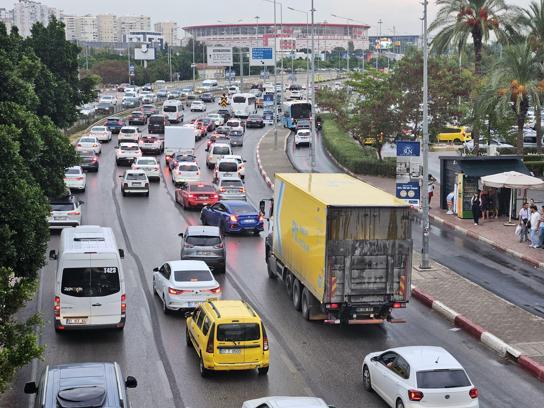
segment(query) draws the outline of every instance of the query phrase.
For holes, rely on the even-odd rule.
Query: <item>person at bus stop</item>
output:
[[[436,180],[430,173],[428,176],[428,200],[429,208],[431,208],[431,202],[434,192],[434,184]]]
[[[453,207],[455,194],[453,191],[449,193],[446,198],[447,200],[447,205],[448,209],[447,214],[450,215],[454,214],[453,209]]]
[[[542,248],[544,245],[544,206],[541,206],[540,217],[539,222],[539,226],[538,237],[539,235],[538,242],[538,248]]]
[[[478,191],[474,193],[471,199],[471,208],[473,216],[474,224],[475,225],[479,225],[479,221],[481,213],[481,207],[480,192],[478,189]]]
[[[485,186],[480,195],[481,204],[482,210],[482,217],[484,220],[489,219],[489,213],[490,207],[489,198],[489,194]]]
[[[519,220],[521,228],[520,237],[520,241],[518,242],[524,242],[528,240],[528,226],[530,214],[529,208],[529,204],[525,201],[519,213]]]
[[[534,248],[538,248],[538,232],[539,228],[540,214],[536,205],[532,205],[530,208],[530,217],[529,221],[530,225],[530,238],[531,242],[530,247]]]

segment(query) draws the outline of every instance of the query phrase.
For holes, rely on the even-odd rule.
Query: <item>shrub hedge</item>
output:
[[[325,147],[334,158],[341,164],[352,172],[357,174],[395,177],[396,173],[396,164],[394,159],[389,158],[382,161],[378,159],[374,148],[360,145],[348,134],[339,127],[332,115],[322,115],[323,124],[322,133]]]

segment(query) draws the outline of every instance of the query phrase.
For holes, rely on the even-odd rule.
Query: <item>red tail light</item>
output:
[[[77,147],[81,147],[82,146],[80,142],[79,144],[78,142]]]
[[[76,177],[75,180],[79,180],[80,181],[84,179],[84,177],[80,176],[81,177]]]
[[[473,399],[474,399],[478,398],[479,394],[478,389],[476,388],[472,388],[469,392],[469,396]]]
[[[213,196],[211,196],[215,199],[218,199],[219,198],[218,194],[213,194]]]
[[[392,304],[392,308],[405,308],[407,304],[399,302],[395,302]]]
[[[224,244],[222,243],[220,243],[216,245],[215,244],[214,248],[219,249],[224,247]]]
[[[56,318],[60,318],[60,298],[59,296],[55,296],[54,301],[54,314]]]
[[[96,162],[97,160],[96,156],[95,158],[94,156],[92,159],[92,162]]]
[[[221,192],[225,192],[227,190],[225,188],[221,187],[220,190]]]
[[[238,220],[236,216],[234,215],[230,215],[230,221],[233,222],[237,222]]]
[[[261,214],[259,217],[259,222],[264,222],[264,218]]]
[[[245,192],[245,187],[244,189],[243,187],[238,190],[243,193]]]
[[[214,351],[214,340],[215,324],[212,324],[212,327],[211,327],[209,336],[206,348],[206,352],[209,353],[213,353]]]
[[[93,147],[97,147],[97,144],[93,144]]]
[[[188,194],[188,198],[194,198],[194,194]]]
[[[331,303],[331,304],[326,305],[326,308],[334,310],[339,309],[339,304],[335,303]]]
[[[269,344],[267,335],[266,330],[263,324],[261,324],[263,335],[263,351],[268,351],[269,349]]]
[[[68,212],[68,215],[79,215],[81,214],[80,211],[72,211]]]
[[[423,399],[424,395],[421,391],[415,390],[409,390],[408,393],[408,397],[410,401],[420,401]]]
[[[213,294],[217,294],[221,293],[221,288],[219,286],[217,287],[209,290],[205,290],[205,292],[211,293]]]
[[[169,287],[168,289],[168,293],[172,295],[180,295],[185,293],[189,293],[193,291],[189,290],[180,290],[173,288]]]
[[[126,314],[126,294],[122,294],[121,297],[121,312],[122,314]]]

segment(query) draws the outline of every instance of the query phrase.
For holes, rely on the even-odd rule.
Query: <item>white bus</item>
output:
[[[251,114],[257,113],[256,103],[256,99],[255,95],[248,93],[236,93],[232,97],[231,105],[233,113],[235,117],[243,118],[247,118]]]

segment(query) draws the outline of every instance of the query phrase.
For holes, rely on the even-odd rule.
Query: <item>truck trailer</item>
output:
[[[182,152],[190,154],[194,154],[195,142],[195,132],[194,128],[190,128],[178,126],[165,126],[164,151],[166,160],[169,161],[174,153]]]
[[[392,318],[392,309],[406,307],[410,294],[413,243],[411,237],[410,206],[404,202],[387,193],[346,174],[278,173],[275,179],[274,196],[270,214],[265,211],[266,203],[264,199],[261,203],[261,208],[270,219],[272,230],[265,240],[265,253],[269,278],[282,280],[295,309],[300,310],[307,320],[321,320],[330,324],[377,324],[385,322],[400,323],[404,320]]]

